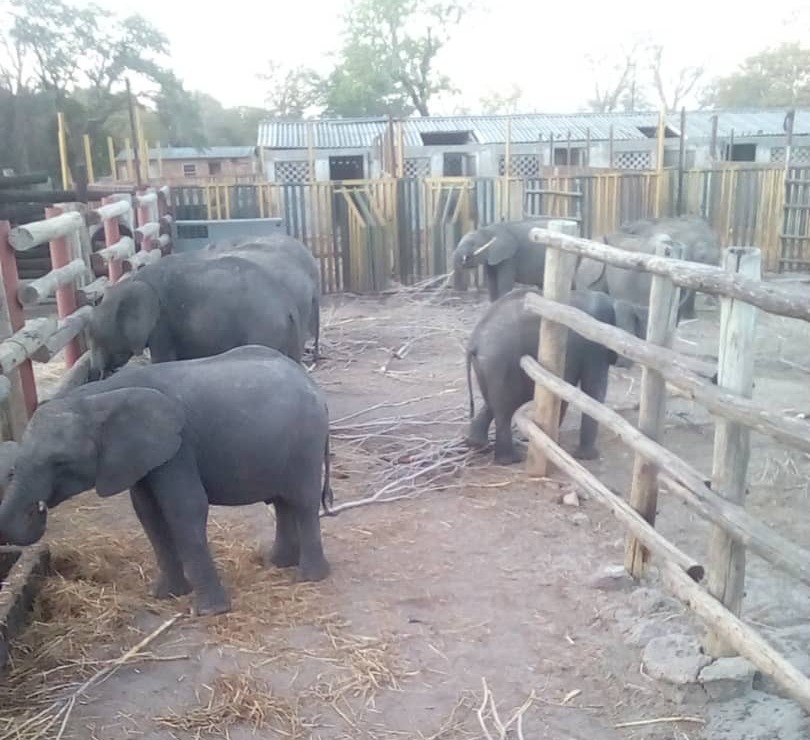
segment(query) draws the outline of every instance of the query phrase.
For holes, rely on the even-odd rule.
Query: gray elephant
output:
[[[160,571],[152,592],[158,599],[195,592],[195,612],[200,615],[223,613],[230,609],[230,599],[221,582],[207,542],[206,529],[209,505],[239,506],[262,502],[275,505],[276,535],[270,559],[278,567],[298,566],[300,580],[318,581],[330,572],[322,547],[319,510],[331,501],[329,474],[329,420],[325,396],[301,366],[275,350],[259,346],[243,346],[214,357],[126,368],[105,380],[90,383],[44,403],[33,415],[14,455],[14,476],[0,504],[0,536],[13,545],[29,545],[44,536],[49,509],[93,487],[101,498],[130,489],[132,504],[154,550]]]
[[[92,357],[91,379],[105,376],[148,348],[153,363],[211,356],[242,345],[257,344],[275,348],[297,361],[301,360],[306,331],[297,308],[298,302],[281,279],[262,269],[247,257],[227,254],[204,260],[192,252],[168,256],[139,270],[129,278],[109,287],[100,304],[93,309],[88,326],[88,336]]]
[[[663,234],[684,245],[684,260],[715,266],[719,265],[722,253],[719,241],[706,220],[699,216],[684,215],[677,217],[669,217],[642,219],[622,225],[619,232],[647,238]],[[683,291],[684,301],[680,318],[695,318],[695,290]]]
[[[517,288],[495,301],[478,322],[468,343],[466,359],[471,421],[466,441],[473,448],[487,447],[489,427],[494,419],[496,436],[494,457],[497,464],[508,464],[521,460],[523,456],[515,449],[512,436],[512,418],[516,410],[534,396],[534,384],[519,365],[522,355],[537,356],[541,318],[524,307],[526,295],[530,293],[541,294],[536,288]],[[598,401],[604,402],[608,385],[609,367],[617,361],[616,353],[569,330],[568,335],[564,379]],[[611,325],[615,323],[615,302],[606,294],[590,291],[573,291],[570,304],[601,321]],[[579,446],[574,454],[581,459],[592,459],[599,456],[595,445],[599,424],[590,417],[582,415]],[[485,405],[476,415],[470,370],[474,370]],[[566,408],[564,403],[561,410],[561,424]]]
[[[319,338],[320,298],[321,288],[319,264],[307,246],[293,237],[283,234],[274,234],[261,237],[242,237],[208,245],[202,254],[207,257],[231,254],[250,259],[268,270],[282,281],[296,298],[300,317],[314,341],[314,360],[319,359]]]
[[[551,219],[534,218],[496,223],[472,231],[463,236],[453,253],[453,267],[458,283],[464,270],[473,269],[483,264],[490,301],[494,301],[509,292],[517,283],[543,287],[545,260],[545,246],[534,242],[530,238],[530,231],[535,228],[547,228]]]

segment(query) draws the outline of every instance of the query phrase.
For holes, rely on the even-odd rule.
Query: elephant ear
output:
[[[486,248],[485,253],[486,263],[491,266],[495,266],[515,256],[517,252],[519,244],[516,238],[510,233],[504,231],[500,231],[492,236],[493,242]]]
[[[183,410],[178,402],[154,389],[129,387],[81,397],[78,402],[80,411],[95,435],[97,448],[96,490],[99,496],[106,497],[129,488],[151,471],[171,459],[178,451],[182,443],[181,433],[186,420]]]
[[[123,337],[127,346],[134,355],[141,355],[148,344],[148,340],[159,318],[160,306],[158,295],[154,288],[143,281],[130,278],[127,282],[116,284],[113,288],[117,293],[110,292],[104,299],[111,303],[107,310],[103,311],[104,301],[99,307],[105,315],[98,318],[100,324],[112,323],[112,327],[105,326],[101,327],[105,335],[109,334],[111,329]]]
[[[606,268],[606,263],[590,258],[584,257],[577,268],[574,279],[576,288],[580,290],[589,289],[602,279],[604,273]]]

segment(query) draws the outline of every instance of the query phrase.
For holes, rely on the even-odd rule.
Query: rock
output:
[[[709,704],[708,721],[704,729],[705,740],[806,740],[810,735],[810,725],[800,706],[792,701],[754,691],[744,697],[717,704]]]
[[[590,579],[590,586],[596,589],[608,591],[615,591],[630,588],[634,585],[634,581],[626,572],[622,565],[609,565],[604,567],[594,576]]]
[[[647,615],[665,610],[671,608],[675,602],[667,597],[664,593],[656,589],[647,587],[639,587],[629,597],[630,603],[639,614]]]
[[[710,698],[719,701],[727,701],[740,697],[752,690],[756,668],[748,661],[741,657],[719,658],[701,670],[699,679]]]
[[[703,668],[711,662],[710,658],[702,652],[700,642],[694,636],[686,634],[675,634],[650,639],[643,652],[642,663],[648,675],[661,682],[662,692],[672,701],[680,703],[705,698],[705,693],[698,680],[698,676]]]
[[[575,491],[571,491],[563,496],[562,503],[565,505],[573,507],[579,507],[580,505],[579,497]]]
[[[588,522],[588,516],[583,512],[576,512],[571,518],[571,520],[574,524],[579,525],[584,524]]]

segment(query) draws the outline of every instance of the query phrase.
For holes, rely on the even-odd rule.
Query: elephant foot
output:
[[[465,437],[464,441],[466,445],[473,449],[480,450],[486,449],[488,447],[489,441],[487,438],[482,438],[473,434],[471,434]]]
[[[526,459],[526,450],[514,446],[512,449],[506,450],[495,450],[494,460],[496,464],[506,466],[524,462]]]
[[[193,588],[184,576],[171,578],[161,573],[155,581],[152,587],[152,596],[157,599],[166,599],[183,596],[191,592]]]
[[[219,589],[216,592],[198,597],[195,602],[193,610],[194,616],[209,616],[227,613],[231,610],[231,601],[229,596],[223,590]]]
[[[280,546],[274,545],[268,553],[265,549],[261,554],[262,562],[265,567],[274,566],[280,568],[287,568],[299,565],[299,553],[297,548]]]
[[[322,557],[317,560],[300,565],[296,578],[297,582],[316,582],[321,581],[327,578],[331,571],[330,565],[325,558]]]
[[[574,458],[582,460],[594,460],[600,458],[599,451],[594,447],[577,447],[572,454]]]

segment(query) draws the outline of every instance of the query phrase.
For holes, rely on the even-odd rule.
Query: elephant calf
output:
[[[323,580],[330,570],[322,549],[319,510],[330,502],[328,408],[322,392],[301,365],[272,349],[253,345],[237,348],[214,357],[126,368],[107,379],[75,388],[43,404],[32,417],[19,446],[13,450],[13,476],[0,505],[0,536],[11,544],[29,545],[44,536],[48,510],[91,487],[103,498],[130,488],[132,504],[155,552],[160,572],[152,592],[158,599],[195,591],[195,611],[201,615],[222,613],[230,610],[230,599],[222,585],[207,543],[206,530],[209,505],[239,506],[262,502],[275,505],[277,535],[269,558],[278,567],[298,566],[301,580]],[[0,457],[7,461],[12,443],[4,444]]]
[[[483,448],[487,446],[489,427],[494,419],[496,428],[495,463],[509,464],[523,459],[514,447],[511,428],[514,412],[534,396],[534,384],[519,365],[522,355],[537,356],[541,318],[524,307],[526,294],[541,292],[530,287],[512,290],[492,304],[473,330],[467,349],[467,376],[471,421],[466,442],[472,447]],[[571,385],[579,385],[584,392],[599,402],[604,402],[608,385],[609,366],[616,364],[616,353],[569,330],[564,378]],[[615,302],[606,294],[589,291],[573,291],[571,300],[572,305],[604,323],[615,325]],[[594,459],[599,456],[595,444],[599,424],[584,413],[581,421],[579,446],[573,455],[581,459]],[[475,415],[471,370],[474,370],[485,406]],[[560,420],[561,424],[567,407],[563,402]]]

